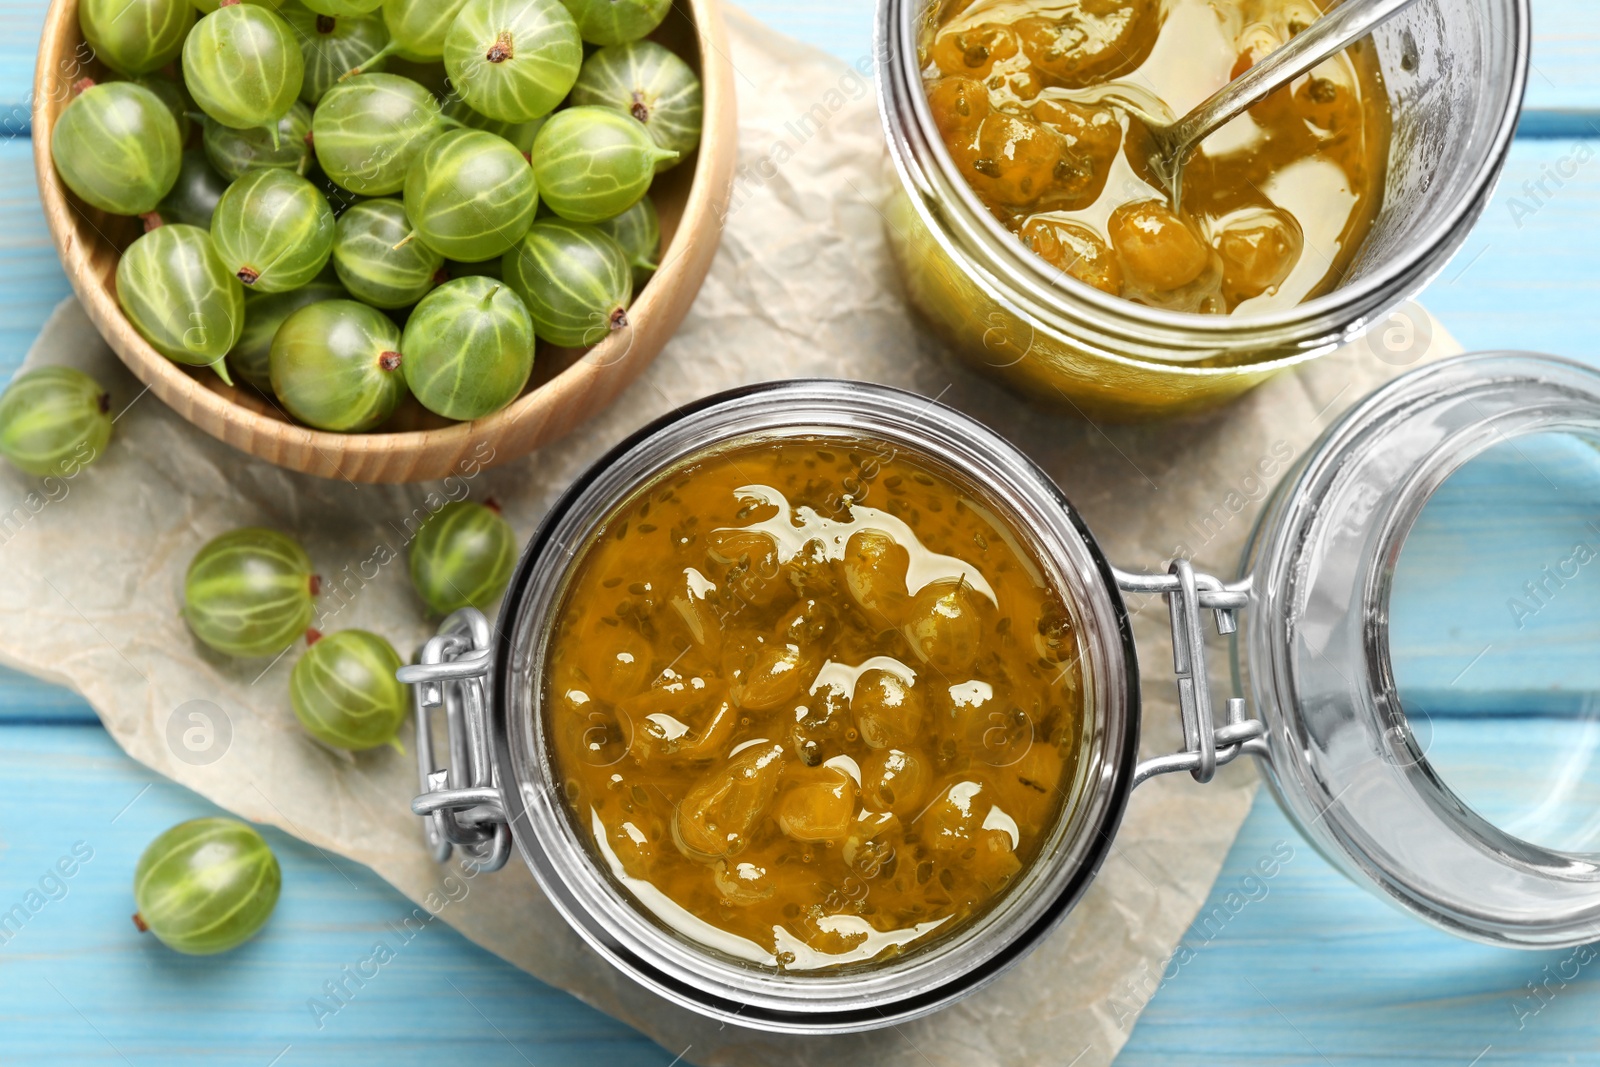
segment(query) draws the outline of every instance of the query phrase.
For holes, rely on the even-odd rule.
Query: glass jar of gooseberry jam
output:
[[[1600,824],[1572,787],[1595,776],[1600,745],[1574,746],[1561,729],[1594,732],[1595,702],[1578,700],[1571,721],[1517,718],[1520,754],[1544,744],[1563,772],[1535,778],[1543,792],[1511,814],[1468,790],[1448,724],[1397,685],[1390,626],[1396,562],[1429,502],[1454,475],[1486,455],[1511,453],[1567,485],[1572,462],[1600,500],[1600,371],[1550,357],[1489,352],[1431,364],[1376,391],[1328,431],[1270,496],[1235,582],[1197,573],[1183,560],[1142,573],[1113,567],[1060,487],[997,432],[934,401],[880,386],[845,381],[783,381],[714,396],[640,430],[571,485],[526,548],[495,624],[471,609],[452,615],[400,678],[414,684],[421,793],[413,804],[433,854],[495,870],[518,851],[557,910],[605,960],[672,1002],[729,1023],[803,1035],[868,1030],[927,1014],[967,996],[1041,943],[1081,897],[1107,855],[1133,790],[1154,776],[1184,771],[1203,784],[1240,755],[1257,757],[1282,807],[1337,868],[1424,920],[1466,937],[1522,948],[1574,945],[1600,938]],[[772,617],[789,666],[811,684],[778,691],[772,672],[721,678],[693,646]],[[948,691],[956,714],[984,685],[1012,690],[1021,719],[991,719],[968,762],[931,703],[908,719],[907,690]],[[1141,683],[1177,688],[1183,749],[1139,760]],[[1166,598],[1174,661],[1139,664],[1123,594]],[[946,787],[885,796],[882,753],[892,743],[951,773]],[[838,677],[860,688],[874,669],[882,678],[870,701],[842,691],[846,730],[830,735],[817,709]],[[995,891],[929,936],[913,919],[949,919],[926,904],[961,894],[972,872]],[[848,826],[894,824],[900,863],[873,861]],[[862,880],[854,892],[816,892],[838,847]],[[769,901],[777,926],[760,946],[730,917]],[[1208,631],[1232,641],[1233,678],[1207,677]],[[786,550],[770,574],[750,567],[754,532]],[[682,574],[690,604],[648,595],[661,575]],[[610,712],[572,723],[578,710],[633,708],[630,736],[616,734]],[[745,590],[732,614],[707,615],[721,585]],[[862,533],[896,535],[910,562],[856,538]],[[842,638],[863,607],[895,621]],[[696,480],[731,467],[738,478],[697,493]],[[687,793],[662,760],[694,764]],[[848,465],[843,497],[828,497],[828,479]],[[899,609],[888,603],[886,575],[909,596]],[[730,498],[731,525],[712,512],[717,495]],[[1506,645],[1530,640],[1524,611]],[[796,891],[812,910],[775,906]],[[683,696],[709,679],[707,703]],[[697,898],[680,872],[700,870]],[[766,812],[761,828],[734,811]],[[985,624],[961,637],[965,615]],[[829,640],[826,665],[810,640]]]
[[[1033,400],[1093,418],[1138,419],[1217,406],[1291,366],[1324,355],[1381,323],[1445,267],[1485,208],[1509,151],[1527,77],[1530,16],[1527,0],[1422,0],[1383,25],[1363,47],[1388,98],[1390,137],[1379,205],[1357,253],[1332,245],[1336,284],[1300,303],[1214,314],[1172,310],[1110,293],[1096,261],[1107,253],[1067,249],[1074,268],[1045,260],[1041,234],[1015,233],[997,218],[1001,205],[980,198],[972,182],[1015,193],[1005,158],[969,160],[966,172],[949,150],[936,109],[951,103],[929,99],[930,27],[957,4],[918,0],[883,0],[878,9],[876,52],[880,110],[900,186],[886,212],[889,237],[912,301],[961,359]],[[1003,77],[1030,82],[1015,92],[1035,113],[1052,90],[1038,94],[1037,71],[1013,71]],[[976,77],[993,63],[992,47],[979,34],[965,52]],[[1009,133],[998,149],[1020,167],[1031,148]],[[1112,184],[1130,181],[1126,163],[1110,163]],[[1088,131],[1066,123],[1067,142],[1083,144]],[[1082,164],[1069,156],[1056,163],[1073,180]],[[1025,209],[1041,221],[1059,215],[1036,203]],[[1094,42],[1096,33],[1061,33],[1061,41]],[[1102,8],[1157,9],[1131,0]],[[1095,216],[1096,206],[1072,215]]]

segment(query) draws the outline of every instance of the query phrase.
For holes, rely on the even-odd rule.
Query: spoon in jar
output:
[[[1276,91],[1368,35],[1382,23],[1410,5],[1415,0],[1345,0],[1178,120],[1170,123],[1155,122],[1146,114],[1141,114],[1148,132],[1147,153],[1153,172],[1169,194],[1174,211],[1180,206],[1182,169],[1192,154],[1211,134]]]

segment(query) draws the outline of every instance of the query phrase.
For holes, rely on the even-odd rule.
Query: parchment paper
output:
[[[1180,775],[1141,787],[1102,874],[1066,924],[1018,967],[979,994],[934,1018],[867,1035],[803,1041],[708,1023],[644,993],[581,946],[515,858],[503,873],[468,880],[431,864],[407,805],[416,788],[413,757],[387,751],[343,757],[317,746],[296,726],[285,695],[293,654],[272,665],[230,662],[201,648],[179,619],[182,573],[207,539],[242,524],[269,524],[301,538],[326,581],[318,626],[371,628],[408,651],[431,630],[405,575],[406,517],[456,496],[496,497],[521,535],[530,535],[555,493],[604,450],[648,419],[715,390],[769,378],[804,375],[851,376],[904,386],[969,411],[1028,449],[1065,488],[1119,566],[1158,570],[1177,552],[1228,578],[1260,502],[1271,485],[1337,413],[1406,365],[1452,350],[1450,340],[1415,307],[1394,324],[1383,346],[1356,345],[1209,417],[1130,428],[1103,426],[1036,411],[955,366],[903,305],[888,256],[880,205],[891,186],[864,57],[855,71],[730,10],[741,110],[742,167],[725,240],[693,313],[656,365],[617,404],[566,441],[521,461],[433,486],[371,487],[298,476],[246,457],[183,423],[123,370],[72,300],[56,311],[27,362],[80,365],[110,389],[120,416],[108,455],[70,480],[28,478],[7,466],[0,475],[0,555],[7,576],[0,611],[0,660],[84,694],[129,755],[248,819],[271,824],[369,866],[407,895],[494,953],[638,1027],[687,1061],[708,1064],[1109,1064],[1162,980],[1183,981],[1178,943],[1206,896],[1256,790],[1253,770],[1234,765],[1206,788]],[[1146,754],[1173,750],[1179,743],[1164,608],[1159,600],[1133,604],[1145,671]]]

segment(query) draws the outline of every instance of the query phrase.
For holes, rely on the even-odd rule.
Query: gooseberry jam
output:
[[[570,814],[608,872],[659,922],[702,945],[744,962],[801,972],[883,960],[959,929],[1003,894],[1058,822],[1083,744],[1084,701],[1078,635],[1044,568],[976,489],[941,467],[880,441],[796,436],[734,444],[663,472],[614,510],[577,555],[549,641],[543,688],[544,725]]]
[[[1210,137],[1185,167],[1177,211],[1149,166],[1143,125],[1146,115],[1164,123],[1180,117],[1297,33],[1321,13],[1313,0],[946,0],[930,5],[919,57],[934,121],[957,167],[984,205],[1027,246],[1065,274],[1115,295],[1166,310],[1212,314],[1263,313],[1295,306],[1340,284],[1366,238],[1382,203],[1391,130],[1388,100],[1371,42],[1363,42],[1274,94]]]

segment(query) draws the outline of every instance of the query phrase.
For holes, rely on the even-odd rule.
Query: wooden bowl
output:
[[[35,80],[32,125],[36,173],[46,218],[66,273],[92,321],[124,362],[153,392],[192,424],[245,452],[292,470],[361,482],[407,482],[439,479],[459,470],[505,462],[562,437],[610,403],[656,356],[685,317],[713,260],[729,198],[737,151],[736,103],[726,30],[716,0],[692,0],[677,6],[653,37],[683,56],[701,75],[705,98],[704,133],[698,153],[657,179],[652,194],[660,212],[663,236],[662,265],[628,310],[630,325],[585,352],[541,346],[529,389],[504,411],[469,423],[450,423],[425,411],[412,399],[378,432],[349,435],[317,431],[293,423],[270,401],[246,387],[228,387],[209,369],[176,365],[149,346],[125,318],[117,302],[115,275],[120,253],[143,233],[140,221],[99,212],[70,195],[54,170],[49,149],[54,126],[78,79],[103,75],[80,33],[77,0],[54,0],[46,16]]]

